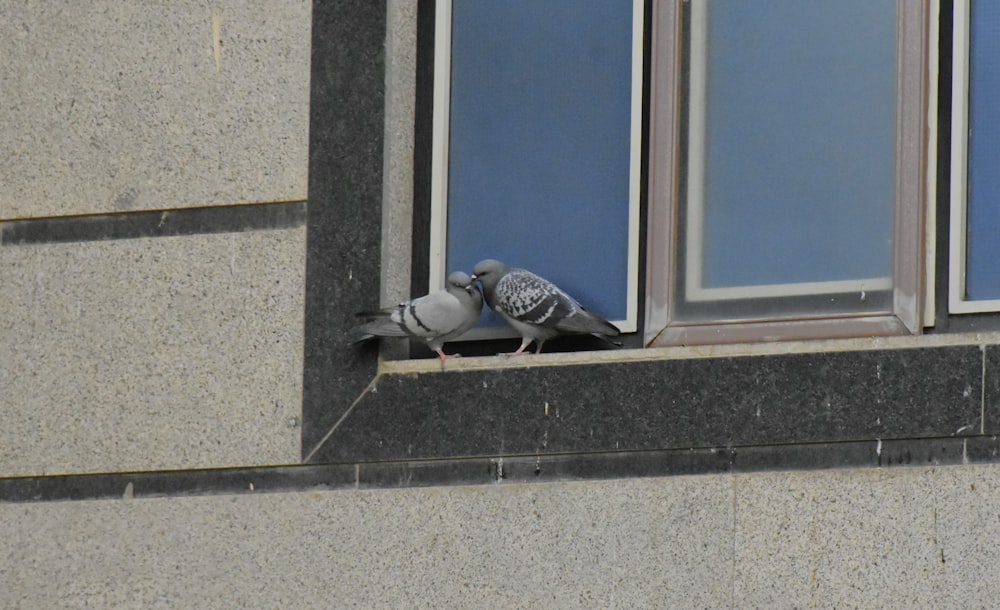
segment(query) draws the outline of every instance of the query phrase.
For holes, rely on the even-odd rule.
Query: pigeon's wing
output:
[[[352,329],[349,337],[356,343],[378,336],[387,337],[410,337],[422,340],[433,349],[439,349],[443,343],[463,334],[478,322],[482,307],[482,294],[474,287],[469,286],[471,279],[464,274],[448,288],[402,303],[395,307],[359,315],[373,319]]]
[[[572,314],[579,306],[575,301],[551,282],[523,269],[512,269],[496,283],[495,294],[496,306],[512,319],[522,323],[557,330],[559,322]]]
[[[459,305],[459,309],[455,314],[454,329],[438,340],[442,343],[459,337],[476,325],[480,319],[483,306],[483,296],[478,287],[474,286],[470,277],[462,272],[455,272],[449,278],[449,283],[445,290],[455,298]],[[451,281],[456,278],[460,281]]]
[[[566,334],[594,334],[610,336],[617,336],[620,331],[608,321],[588,311],[577,301],[553,283],[523,269],[513,269],[497,283],[497,302],[511,318],[520,322],[542,327]]]
[[[393,313],[392,319],[411,336],[431,341],[450,336],[460,330],[464,332],[470,326],[470,318],[475,314],[473,325],[478,318],[479,312],[464,304],[452,294],[442,290],[408,302]]]

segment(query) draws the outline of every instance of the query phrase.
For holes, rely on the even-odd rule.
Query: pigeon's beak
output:
[[[471,280],[467,288],[472,287],[476,284],[475,283],[478,279],[478,278],[474,273],[471,277]]]

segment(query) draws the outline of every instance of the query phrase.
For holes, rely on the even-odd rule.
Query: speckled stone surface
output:
[[[303,448],[306,455],[348,410],[355,397],[369,384],[377,369],[377,345],[353,348],[346,333],[358,322],[354,313],[375,308],[380,301],[380,268],[384,148],[386,9],[384,0],[349,0],[317,3],[313,13],[313,72],[311,106],[305,354],[303,385]]]
[[[672,478],[534,486],[458,487],[397,491],[342,491],[34,504],[0,504],[0,569],[7,573],[0,600],[3,607],[59,607],[342,608],[503,608],[512,607],[564,608],[727,607],[731,591],[732,484],[724,477],[676,477]]]
[[[363,491],[323,491],[135,499],[90,501],[0,504],[0,569],[5,576],[0,598],[2,607],[396,608],[401,607],[454,608],[487,607],[618,608],[992,607],[1000,593],[997,504],[1000,500],[1000,465],[737,475],[714,475],[603,481]]]
[[[293,463],[299,460],[300,438],[305,229],[299,228],[270,231],[0,247],[0,420],[0,476]]]
[[[983,419],[982,434],[1000,435],[1000,345],[987,345],[982,348],[986,351],[984,357],[985,378],[984,382]]]
[[[316,461],[364,460],[707,447],[952,436],[978,433],[981,413],[982,353],[978,346],[673,360],[380,376],[372,391],[362,395],[348,418],[340,424],[316,456]]]
[[[286,0],[261,3],[245,0],[223,0],[213,3],[186,0],[153,3],[104,0],[82,3],[71,0],[33,0],[0,4],[0,122],[6,127],[0,131],[0,219],[270,201],[306,199],[308,144],[311,3],[307,0]]]
[[[735,503],[737,507],[734,544],[736,569],[732,607],[789,607],[927,608],[993,607],[1000,592],[999,553],[994,542],[1000,533],[1000,522],[996,515],[1000,467],[995,465],[810,473],[788,472],[737,476]]]
[[[1000,520],[997,509],[1000,504],[1000,477],[995,474],[1000,467],[981,467],[971,471],[961,467],[942,469],[934,487],[935,510],[931,516],[930,544],[937,547],[937,553],[932,553],[931,561],[935,578],[940,578],[944,601],[939,607],[987,608],[995,605],[1000,596],[1000,533]]]
[[[414,184],[414,143],[415,97],[417,0],[399,0],[387,3],[385,122],[384,144],[382,244],[381,260],[382,304],[387,305],[398,303],[411,297],[410,290]]]

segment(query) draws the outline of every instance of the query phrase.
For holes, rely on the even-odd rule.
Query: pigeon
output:
[[[457,357],[461,354],[447,355],[442,348],[444,343],[462,335],[478,322],[483,304],[482,295],[468,274],[456,270],[449,275],[444,289],[376,312],[362,313],[357,315],[373,319],[352,329],[353,343],[363,342],[376,336],[391,337],[411,337],[422,341],[438,354],[442,367],[447,359]]]
[[[497,260],[488,259],[478,262],[473,271],[472,280],[481,282],[486,301],[492,309],[521,335],[522,342],[518,350],[508,355],[522,355],[533,340],[537,343],[536,354],[540,352],[545,341],[562,334],[591,334],[617,345],[611,338],[620,335],[620,330],[603,318],[586,310],[581,304],[551,282],[521,268],[512,268]]]

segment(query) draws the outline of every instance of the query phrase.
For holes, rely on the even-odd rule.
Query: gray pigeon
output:
[[[481,282],[486,300],[492,309],[522,336],[522,345],[510,355],[521,355],[533,340],[537,343],[536,353],[540,353],[545,341],[562,334],[592,334],[613,343],[609,338],[620,335],[620,330],[603,318],[588,311],[578,302],[551,282],[521,268],[512,268],[497,260],[487,259],[476,264],[472,278]]]
[[[363,313],[358,315],[374,319],[352,329],[353,342],[358,343],[377,336],[390,337],[411,337],[422,341],[440,356],[442,367],[447,359],[460,355],[446,355],[442,348],[443,344],[462,335],[478,322],[483,304],[482,295],[472,279],[464,272],[456,271],[449,275],[444,289],[377,312]]]

